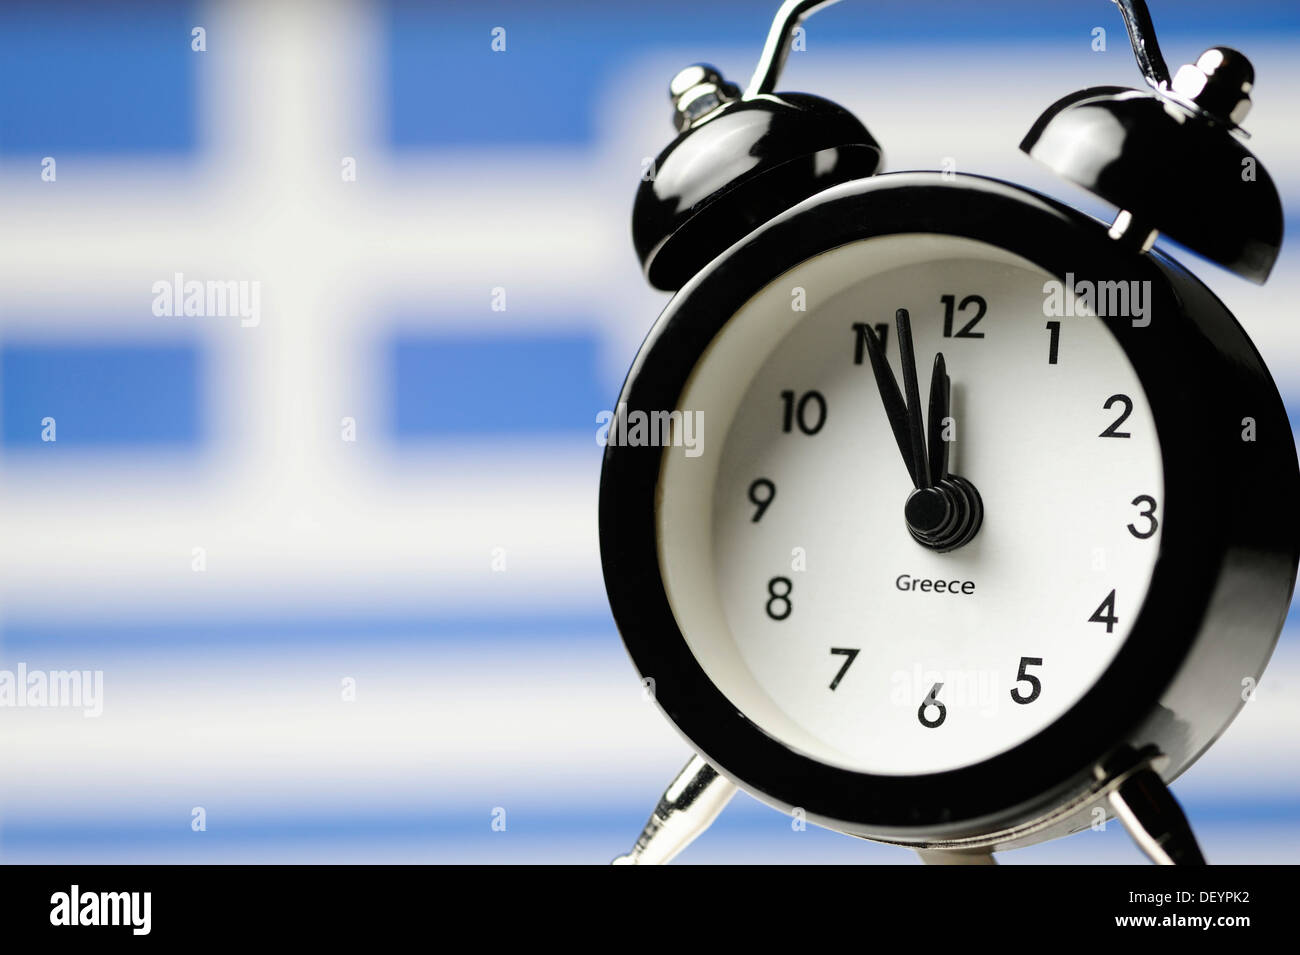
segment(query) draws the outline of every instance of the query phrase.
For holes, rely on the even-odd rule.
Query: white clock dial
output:
[[[996,756],[1039,733],[1076,703],[1111,663],[1135,622],[1150,584],[1164,518],[1162,465],[1154,422],[1137,374],[1103,321],[1089,314],[1045,315],[1049,274],[1028,261],[981,242],[934,235],[901,235],[858,241],[810,259],[765,287],[729,321],[697,364],[678,406],[698,416],[703,452],[694,458],[668,448],[662,460],[658,517],[660,560],[671,605],[685,639],[710,678],[748,718],[793,748],[825,762],[862,772],[909,775],[954,769]],[[943,554],[916,543],[905,526],[903,507],[913,487],[853,323],[887,326],[884,353],[902,382],[894,317],[900,307],[910,315],[924,409],[935,353],[943,352],[952,384],[949,468],[975,485],[984,504],[983,525],[970,543]]]

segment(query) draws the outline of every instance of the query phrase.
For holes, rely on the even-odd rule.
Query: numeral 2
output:
[[[1117,394],[1108,398],[1103,406],[1104,410],[1108,410],[1116,403],[1123,404],[1123,410],[1118,418],[1098,436],[1102,437],[1123,438],[1131,438],[1131,433],[1115,430],[1126,421],[1133,411],[1133,402],[1127,395]]]

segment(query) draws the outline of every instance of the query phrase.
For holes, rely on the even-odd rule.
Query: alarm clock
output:
[[[640,185],[632,217],[634,244],[650,284],[675,293],[639,350],[621,392],[604,448],[599,509],[601,560],[612,613],[644,687],[695,752],[621,863],[665,863],[701,833],[736,790],[831,830],[917,850],[925,862],[989,863],[995,852],[1070,834],[1117,816],[1156,863],[1201,864],[1205,859],[1169,786],[1227,727],[1258,684],[1287,614],[1300,556],[1300,472],[1285,407],[1260,355],[1223,302],[1154,242],[1159,232],[1250,281],[1265,281],[1281,247],[1282,209],[1272,178],[1241,141],[1254,71],[1240,52],[1216,47],[1170,76],[1144,1],[1117,0],[1147,90],[1093,87],[1060,99],[1029,129],[1021,150],[1117,209],[1108,223],[1017,185],[967,174],[881,171],[883,149],[853,114],[817,96],[775,91],[795,27],[823,3],[793,0],[779,8],[754,78],[743,91],[706,64],[686,68],[670,84],[678,133]]]

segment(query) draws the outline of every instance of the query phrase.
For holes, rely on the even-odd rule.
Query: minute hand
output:
[[[900,308],[895,312],[903,379],[907,402],[909,441],[913,466],[911,470],[915,488],[934,486],[927,457],[914,348],[910,325],[910,318],[907,309]]]
[[[916,467],[913,442],[910,427],[910,414],[897,382],[884,355],[883,346],[872,325],[864,322],[861,326],[877,386],[887,418],[906,467],[915,487],[919,487],[919,473]],[[906,314],[905,310],[900,309],[899,314]]]

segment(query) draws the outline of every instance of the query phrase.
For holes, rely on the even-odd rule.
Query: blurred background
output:
[[[642,694],[604,602],[596,530],[596,413],[611,406],[638,344],[666,300],[642,283],[629,238],[630,203],[644,166],[672,137],[666,82],[680,66],[707,59],[742,84],[753,67],[777,2],[344,2],[78,3],[44,0],[0,5],[0,669],[103,671],[102,716],[71,709],[0,709],[0,860],[11,862],[604,862],[627,847],[689,749]],[[1087,195],[1053,179],[1015,148],[1038,113],[1063,94],[1093,84],[1141,85],[1117,10],[1105,0],[989,3],[849,0],[810,19],[781,87],[817,92],[854,110],[886,148],[888,170],[943,167],[1000,176],[1105,214]],[[1221,742],[1175,786],[1213,862],[1293,862],[1300,858],[1300,632],[1290,623],[1262,687]],[[1171,67],[1218,43],[1243,49],[1257,67],[1252,147],[1277,180],[1292,216],[1300,205],[1300,9],[1292,2],[1151,2]],[[914,854],[808,829],[742,795],[681,861],[915,862]],[[1268,361],[1295,415],[1300,394],[1300,254],[1294,220],[1270,285],[1259,289],[1176,250],[1234,309]],[[260,293],[256,314],[156,315],[154,283],[170,284],[181,280],[247,283]],[[1115,823],[1109,829],[1003,856],[1003,862],[1141,862]]]

